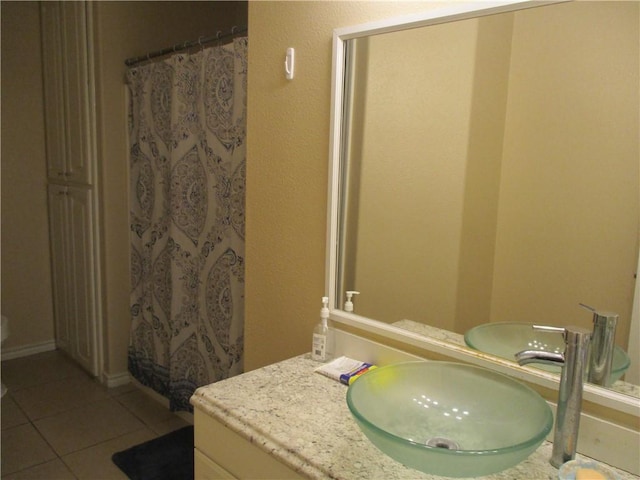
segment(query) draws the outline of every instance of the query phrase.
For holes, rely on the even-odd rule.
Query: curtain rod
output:
[[[130,58],[125,60],[125,66],[132,66],[138,63],[158,57],[185,50],[193,47],[200,46],[238,35],[247,32],[247,27],[241,27],[233,26],[230,32],[223,34],[220,30],[215,35],[207,37],[201,37],[197,40],[180,43],[164,49],[152,52],[139,56]]]

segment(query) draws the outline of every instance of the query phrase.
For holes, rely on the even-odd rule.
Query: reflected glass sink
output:
[[[389,456],[409,467],[431,474],[455,477],[473,477],[497,472],[515,465],[529,456],[541,443],[552,428],[553,420],[551,409],[539,394],[523,384],[501,374],[482,368],[458,363],[421,361],[394,364],[369,371],[350,385],[347,394],[348,407],[362,431],[376,447]]]
[[[524,350],[542,350],[561,354],[564,350],[564,342],[560,334],[553,334],[533,330],[531,323],[506,322],[496,322],[483,324],[473,328],[466,332],[464,336],[466,344],[471,348],[509,360],[515,361],[515,353]],[[611,383],[620,379],[628,368],[630,364],[630,360],[627,354],[620,347],[615,346],[611,374]],[[529,366],[560,374],[561,366],[537,364],[530,364]]]

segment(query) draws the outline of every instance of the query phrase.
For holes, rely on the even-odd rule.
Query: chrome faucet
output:
[[[590,310],[593,314],[593,329],[591,341],[591,347],[588,368],[588,381],[598,385],[607,386],[611,386],[611,370],[614,350],[615,348],[615,337],[616,325],[619,317],[616,313],[610,312],[599,311],[580,302],[580,306]]]
[[[562,333],[565,343],[565,350],[563,354],[534,350],[526,350],[516,354],[516,359],[520,365],[535,363],[561,365],[562,369],[556,413],[556,418],[552,454],[550,463],[557,468],[566,462],[575,458],[577,444],[583,389],[587,366],[591,335],[590,331],[580,327],[572,326],[564,328],[533,325],[533,329],[540,331]]]

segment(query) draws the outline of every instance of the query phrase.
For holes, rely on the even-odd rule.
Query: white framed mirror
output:
[[[457,4],[419,14],[335,30],[334,39],[327,266],[326,283],[333,321],[459,359],[479,363],[555,389],[559,377],[466,348],[461,335],[475,324],[507,320],[570,325],[591,317],[577,308],[578,301],[619,312],[624,319],[620,331],[629,336],[638,252],[638,217],[640,210],[638,171],[638,62],[628,64],[624,58],[597,51],[612,62],[607,72],[622,68],[621,80],[607,73],[606,87],[635,88],[624,109],[631,121],[606,120],[606,114],[617,115],[621,106],[605,110],[591,106],[612,130],[595,132],[603,149],[593,154],[593,135],[581,143],[592,109],[569,119],[562,82],[574,82],[573,89],[596,97],[604,92],[592,89],[597,83],[581,82],[579,69],[567,73],[568,58],[556,60],[555,73],[545,73],[537,62],[549,55],[554,21],[561,36],[580,43],[580,37],[571,37],[562,21],[577,16],[566,8],[613,2],[548,2],[511,1]],[[587,384],[584,398],[637,416],[640,409],[637,385],[631,384],[617,391]],[[612,38],[610,43],[636,41],[627,54],[638,57],[638,14],[634,15],[622,14],[631,24],[627,37]],[[524,21],[529,17],[546,26],[546,42],[531,41],[536,29]],[[534,165],[520,172],[508,158],[521,155],[524,148]],[[362,294],[354,299],[355,313],[344,311],[345,290],[359,290]],[[500,188],[490,191],[470,178],[474,169]],[[523,45],[536,46],[535,58],[519,59],[514,54]],[[403,224],[397,213],[412,202],[421,206]],[[537,87],[535,92],[521,90],[517,81],[527,74]],[[565,245],[553,254],[531,251],[548,243]],[[594,225],[588,214],[606,204],[608,210],[598,213],[607,220]],[[603,240],[617,256],[601,253],[593,262],[585,261],[593,251],[601,252]],[[411,122],[421,127],[409,132],[407,123],[398,120],[400,111],[410,112]],[[526,115],[508,110],[508,102],[526,102]],[[584,22],[602,20],[601,12],[584,12]],[[535,111],[546,102],[555,105],[555,113]],[[505,271],[489,279],[477,273],[493,269]],[[552,131],[553,127],[577,124],[570,137],[563,128]],[[506,184],[508,177],[524,179],[530,184]],[[427,274],[415,273],[417,264],[428,264]],[[546,19],[544,9],[563,8]],[[577,156],[586,163],[575,165],[568,160]],[[542,163],[549,163],[556,171],[542,171]],[[376,109],[385,122],[371,120]],[[497,243],[506,245],[505,251],[495,254]],[[595,163],[607,152],[605,167]],[[449,214],[453,210],[466,213],[467,218]],[[429,167],[420,173],[413,162]],[[531,208],[535,196],[544,203]],[[631,352],[631,361],[638,361],[639,352]],[[619,132],[620,122],[632,131]],[[576,29],[589,32],[588,22]],[[597,263],[593,270],[576,268]],[[604,72],[600,66],[591,66],[594,72]],[[599,280],[580,283],[574,278]],[[583,190],[587,197],[578,197],[577,190]],[[517,300],[515,290],[526,295]],[[627,78],[635,65],[635,77]],[[559,282],[551,287],[550,276]],[[418,197],[424,190],[432,196]],[[567,227],[567,217],[576,219]],[[574,256],[574,264],[563,263]],[[485,56],[489,63],[478,63]]]

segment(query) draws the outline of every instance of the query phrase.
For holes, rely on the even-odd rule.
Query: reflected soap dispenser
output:
[[[361,292],[355,291],[346,291],[346,299],[344,307],[345,312],[353,312],[354,308],[352,299],[353,295],[357,295]]]
[[[320,323],[318,323],[314,329],[313,336],[311,356],[312,359],[318,361],[328,361],[332,360],[333,354],[333,332],[329,329],[328,324],[329,313],[328,304],[329,299],[325,295],[322,299],[323,305],[320,312]]]

